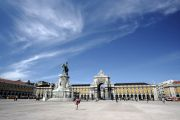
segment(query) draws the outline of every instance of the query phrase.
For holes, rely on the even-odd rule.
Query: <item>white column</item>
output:
[[[176,97],[175,91],[174,87],[170,87],[170,92],[172,96],[172,97]]]
[[[157,88],[153,87],[155,88],[153,88],[154,100],[158,100],[158,95]]]

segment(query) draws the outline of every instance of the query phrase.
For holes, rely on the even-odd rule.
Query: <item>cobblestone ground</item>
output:
[[[149,101],[148,103],[145,101],[135,102],[137,101],[120,101],[117,103],[114,101],[99,101],[97,102],[93,101],[85,102],[81,102],[78,110],[75,109],[75,104],[72,102],[46,102],[31,100],[17,100],[19,101],[15,102],[12,100],[0,100],[0,120],[180,120],[180,102],[166,102],[165,104],[159,101]]]

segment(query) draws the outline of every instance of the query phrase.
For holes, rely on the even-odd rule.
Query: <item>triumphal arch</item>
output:
[[[101,69],[100,72],[96,75],[94,77],[93,82],[90,86],[90,92],[96,97],[94,98],[103,99],[110,99],[111,97],[111,89],[112,91],[111,86],[110,77],[106,75],[105,74]]]

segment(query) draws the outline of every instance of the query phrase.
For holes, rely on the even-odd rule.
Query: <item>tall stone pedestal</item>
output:
[[[65,74],[59,76],[59,81],[56,89],[53,90],[52,98],[51,98],[47,101],[72,101],[71,92],[69,88],[69,76],[68,76]]]

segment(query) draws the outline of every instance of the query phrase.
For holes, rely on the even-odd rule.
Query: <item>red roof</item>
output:
[[[0,78],[0,83],[6,83],[11,84],[24,85],[27,83],[20,80],[17,80],[15,81],[2,78]]]
[[[180,81],[174,81],[173,84],[180,84]]]

